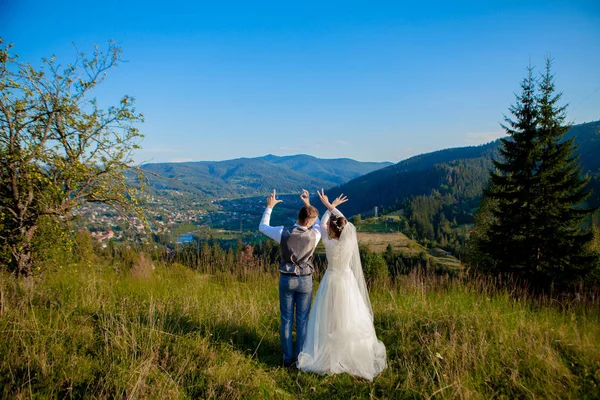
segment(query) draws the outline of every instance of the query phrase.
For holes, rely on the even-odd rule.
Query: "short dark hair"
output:
[[[329,222],[329,229],[333,234],[336,238],[340,238],[343,229],[347,222],[346,218],[342,216],[338,217],[334,215],[331,215]]]
[[[315,218],[319,216],[319,214],[318,210],[314,207],[309,205],[310,206],[305,206],[301,208],[298,214],[298,221],[300,224],[304,224],[309,220],[313,218]]]

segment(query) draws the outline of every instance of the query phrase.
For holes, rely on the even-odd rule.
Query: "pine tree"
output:
[[[559,104],[562,93],[555,93],[554,77],[551,71],[552,60],[547,57],[545,71],[540,80],[538,104],[539,111],[538,122],[538,140],[543,146],[537,173],[539,184],[538,201],[536,205],[536,224],[537,232],[535,253],[538,277],[545,287],[553,280],[559,284],[575,281],[583,277],[593,266],[593,258],[586,254],[585,247],[592,238],[592,233],[582,233],[580,228],[583,220],[596,210],[577,207],[591,194],[586,188],[590,178],[584,177],[575,152],[574,137],[565,141],[564,136],[572,126],[566,123],[566,107]]]
[[[538,83],[533,76],[533,69],[529,66],[527,76],[520,85],[522,90],[515,105],[510,108],[514,120],[505,117],[506,125],[502,125],[510,137],[501,141],[500,160],[494,160],[495,171],[491,172],[489,185],[484,194],[484,201],[486,218],[477,218],[472,253],[481,256],[481,264],[491,271],[511,273],[525,279],[535,288],[544,289],[554,285],[561,289],[582,279],[592,267],[594,261],[585,250],[592,234],[581,233],[581,226],[584,219],[594,211],[577,207],[590,195],[586,188],[589,178],[584,178],[576,156],[573,138],[565,141],[565,135],[571,127],[566,122],[566,106],[558,105],[562,94],[555,92],[554,77],[551,72],[551,60],[547,59],[545,71]]]
[[[534,212],[533,206],[536,187],[538,183],[535,174],[536,165],[541,149],[536,137],[537,133],[536,125],[538,117],[535,94],[536,84],[533,74],[533,68],[529,66],[527,76],[520,85],[522,90],[515,105],[511,106],[510,110],[515,119],[505,118],[505,122],[502,126],[510,137],[501,140],[502,145],[499,151],[502,160],[493,160],[495,171],[491,172],[490,183],[484,194],[490,200],[485,203],[495,206],[490,209],[491,219],[487,235],[482,235],[481,252],[487,255],[488,266],[495,270],[525,275],[535,269],[534,260],[530,252],[534,238],[532,227]]]

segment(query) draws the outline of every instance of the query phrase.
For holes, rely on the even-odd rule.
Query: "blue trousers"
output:
[[[312,275],[302,276],[293,276],[281,274],[279,282],[279,293],[281,320],[280,337],[284,363],[292,363],[296,361],[298,354],[302,349],[306,335],[307,327],[307,322],[311,306],[312,296]],[[292,329],[294,317],[294,309],[296,317],[296,347],[293,346]]]

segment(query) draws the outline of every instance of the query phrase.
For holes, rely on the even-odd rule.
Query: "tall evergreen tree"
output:
[[[543,145],[537,172],[539,184],[536,225],[538,234],[535,252],[538,278],[547,285],[551,279],[560,284],[581,278],[593,267],[593,258],[586,253],[585,246],[592,238],[592,233],[583,233],[580,228],[583,220],[596,210],[577,207],[591,194],[586,188],[590,178],[584,177],[575,152],[574,138],[565,141],[564,136],[572,126],[566,122],[566,107],[558,104],[563,93],[555,93],[554,77],[551,72],[552,60],[547,57],[545,72],[540,78],[538,104],[538,140]]]
[[[491,221],[487,235],[482,235],[481,252],[487,256],[488,265],[491,269],[523,275],[535,269],[534,260],[530,252],[534,238],[532,223],[534,219],[534,205],[535,188],[538,183],[535,173],[537,161],[541,152],[540,145],[537,139],[537,125],[538,113],[535,94],[536,82],[533,73],[533,68],[529,66],[527,76],[521,84],[521,94],[517,96],[516,104],[510,107],[510,111],[515,120],[505,116],[505,124],[502,125],[509,137],[501,140],[502,144],[499,150],[500,159],[493,160],[495,171],[491,172],[490,183],[484,194],[489,199],[485,204],[494,205],[491,209]]]
[[[565,140],[564,135],[571,128],[566,122],[566,106],[559,106],[561,94],[555,92],[554,77],[551,72],[551,61],[547,58],[545,71],[538,82],[533,76],[533,69],[529,66],[527,76],[521,85],[522,92],[517,98],[517,103],[509,108],[515,120],[505,117],[506,124],[502,126],[511,137],[502,140],[499,160],[494,160],[495,171],[491,171],[489,186],[485,193],[485,200],[486,226],[475,226],[475,254],[482,256],[482,264],[493,271],[512,273],[525,279],[536,288],[547,288],[553,283],[562,288],[582,278],[593,265],[593,260],[586,254],[585,247],[592,235],[581,232],[581,223],[593,210],[577,208],[590,194],[585,188],[589,178],[583,178],[576,155],[573,139]]]

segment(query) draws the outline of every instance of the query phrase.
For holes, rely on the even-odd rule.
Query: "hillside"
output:
[[[434,190],[443,193],[453,190],[459,190],[465,199],[477,197],[481,194],[488,177],[488,171],[492,166],[491,157],[500,142],[496,141],[485,145],[444,150],[417,156],[381,170],[362,176],[336,188],[330,190],[331,197],[343,193],[353,200],[347,204],[348,215],[369,212],[376,206],[382,211],[386,209],[396,209],[402,207],[405,200],[421,195],[428,195]]]
[[[348,203],[348,214],[369,213],[376,205],[380,209],[396,209],[404,206],[406,201],[416,196],[429,195],[435,192],[441,195],[450,194],[459,202],[477,200],[471,203],[476,204],[488,180],[492,157],[500,145],[500,139],[484,145],[447,149],[413,157],[386,168],[372,172],[330,190],[330,194],[334,196],[342,192],[354,201]],[[567,135],[568,138],[574,137],[583,171],[596,176],[600,172],[600,121],[573,126]],[[592,183],[592,188],[595,188],[596,178]]]
[[[210,161],[175,163],[159,163],[143,164],[142,169],[147,172],[151,188],[158,190],[176,190],[208,198],[231,198],[263,195],[275,187],[281,192],[295,192],[304,187],[331,187],[390,164],[391,163],[365,163],[349,159],[322,159],[305,155],[282,157],[269,155],[261,158],[244,158],[222,161]]]
[[[579,146],[578,153],[580,157],[580,162],[585,172],[588,172],[596,174],[600,173],[600,120],[592,122],[576,125],[567,133],[567,138],[575,137],[575,143]]]
[[[275,165],[286,167],[292,170],[306,174],[315,178],[321,179],[338,184],[342,184],[350,180],[379,169],[393,165],[393,163],[387,162],[361,162],[347,158],[331,159],[321,159],[308,155],[305,154],[281,157],[270,155],[265,156],[261,158]]]
[[[156,174],[149,176],[151,188],[162,190],[178,190],[206,197],[216,198],[231,197],[242,197],[265,193],[272,189],[273,182],[277,182],[277,188],[283,192],[293,190],[306,186],[331,186],[330,182],[315,178],[299,172],[275,165],[261,159],[240,158],[239,159],[215,162],[204,162],[166,163],[146,164],[142,166],[143,170]]]

